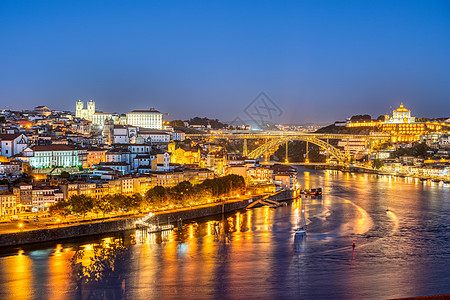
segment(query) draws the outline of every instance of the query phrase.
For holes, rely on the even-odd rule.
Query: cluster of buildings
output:
[[[423,178],[434,178],[438,180],[450,181],[450,160],[442,159],[435,160],[433,159],[426,159],[409,156],[403,156],[397,159],[385,159],[384,164],[381,170],[390,174],[410,176],[415,176]]]
[[[357,138],[350,138],[339,141],[337,146],[347,154],[349,154],[358,159],[369,154],[376,155],[376,158],[389,158],[389,154],[399,147],[409,147],[418,142],[426,142],[428,146],[441,151],[441,155],[445,157],[449,155],[445,145],[448,141],[448,133],[450,130],[450,119],[439,121],[431,121],[421,122],[417,121],[415,117],[411,116],[411,111],[401,104],[399,108],[392,111],[392,115],[385,115],[383,120],[348,120],[344,122],[335,122],[335,126],[360,129],[366,129],[370,135],[384,136],[388,136],[388,141],[391,146],[387,152],[385,148],[380,149],[379,145],[368,142],[370,141]]]
[[[357,121],[338,122],[337,125],[352,128],[365,127],[372,128],[373,131],[385,133],[390,135],[391,142],[396,143],[406,143],[419,141],[422,135],[434,132],[449,131],[450,129],[450,119],[440,122],[436,121],[418,122],[415,117],[411,116],[411,111],[401,104],[399,108],[395,110],[393,110],[392,115],[385,115],[383,120]]]
[[[384,120],[372,120],[336,122],[335,125],[350,128],[366,129],[369,135],[385,135],[387,139],[376,142],[370,142],[367,140],[352,138],[344,139],[338,142],[338,146],[344,151],[357,159],[367,156],[370,161],[377,159],[384,161],[381,170],[392,174],[407,175],[426,177],[439,177],[444,179],[449,178],[450,164],[450,119],[444,119],[437,121],[418,121],[415,117],[411,116],[411,111],[401,104],[399,108],[393,111],[391,115],[384,116]],[[418,145],[420,143],[426,145],[429,150],[425,155],[422,152],[421,157],[407,156],[409,155],[399,156],[394,154],[400,149],[409,149]]]
[[[214,177],[232,174],[242,175],[248,183],[271,185],[275,183],[286,188],[293,188],[298,186],[293,170],[275,171],[256,162],[234,157],[230,158],[222,146],[216,143],[197,144],[187,139],[184,132],[175,130],[163,120],[164,114],[153,108],[146,110],[135,110],[125,114],[104,113],[96,111],[95,102],[89,101],[86,106],[82,101],[76,101],[75,113],[67,111],[54,111],[45,106],[39,106],[31,111],[21,111],[3,110],[0,114],[0,177],[5,184],[0,185],[0,216],[13,215],[23,211],[45,211],[51,205],[72,195],[88,195],[99,198],[108,194],[120,193],[125,194],[144,193],[154,186],[173,186],[184,181],[189,181],[195,184]]]

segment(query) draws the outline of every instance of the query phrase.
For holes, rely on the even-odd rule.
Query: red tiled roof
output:
[[[16,134],[0,134],[0,140],[4,140],[11,141],[15,139],[21,135],[22,135],[22,133],[18,133]]]
[[[151,113],[149,112],[154,113],[161,113],[157,110],[153,109],[148,109],[150,110],[134,110],[130,112],[133,113]]]
[[[68,151],[73,150],[75,149],[67,145],[59,144],[52,144],[54,145],[50,145],[34,146],[32,149],[35,151]]]

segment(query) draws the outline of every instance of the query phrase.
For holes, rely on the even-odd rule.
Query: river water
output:
[[[129,231],[102,237],[92,237],[59,243],[50,243],[0,251],[0,299],[69,299],[73,298],[94,299],[166,299],[181,298],[192,299],[215,298],[240,299],[381,299],[440,294],[450,294],[450,186],[406,178],[400,178],[367,174],[346,174],[336,171],[309,171],[300,168],[299,179],[303,187],[323,187],[324,194],[322,198],[297,199],[278,209],[263,207],[188,223],[172,232],[148,235],[141,231]],[[100,277],[96,280],[85,280],[86,276],[77,275],[73,257],[77,250],[85,255],[77,261],[88,267],[102,255],[94,256],[94,249],[110,249],[115,261],[114,268],[92,273]],[[294,238],[293,231],[300,219],[303,206],[308,230],[305,238]],[[119,245],[116,251],[112,244]],[[352,241],[357,244],[353,250]]]

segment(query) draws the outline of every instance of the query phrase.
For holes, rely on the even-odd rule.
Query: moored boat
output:
[[[322,188],[313,188],[311,189],[306,191],[306,194],[312,197],[315,197],[322,196]]]

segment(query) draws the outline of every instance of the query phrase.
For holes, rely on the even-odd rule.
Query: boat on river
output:
[[[303,227],[297,227],[295,230],[295,235],[306,235],[306,228],[302,226]]]
[[[305,216],[304,212],[305,212],[303,205],[304,202],[302,201],[301,213],[299,223],[297,228],[295,228],[295,236],[302,236],[306,235],[306,223]]]
[[[313,197],[318,197],[322,196],[322,188],[313,188],[309,190],[305,190],[305,194],[308,196]]]

